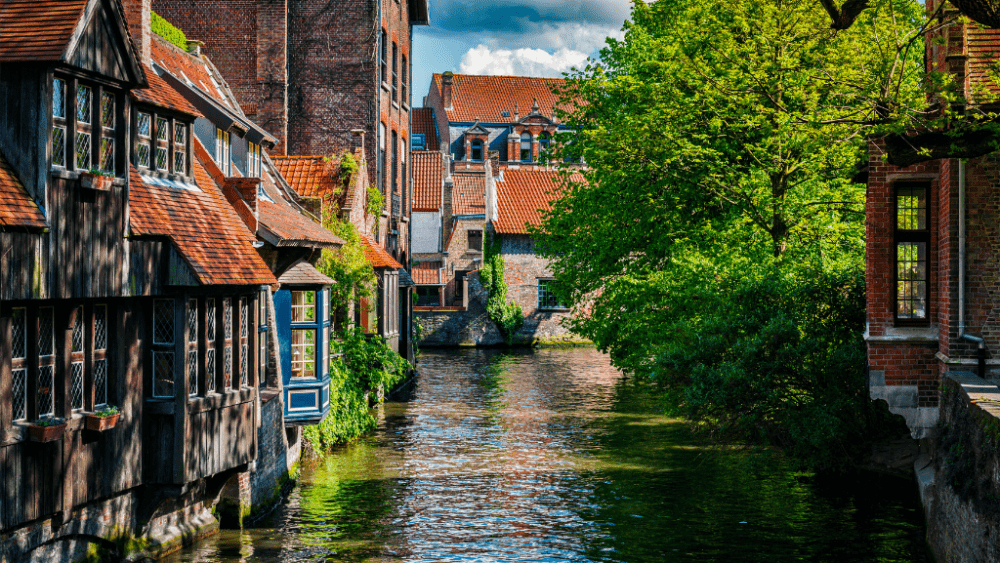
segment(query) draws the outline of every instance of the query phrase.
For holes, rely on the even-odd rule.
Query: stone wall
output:
[[[301,452],[301,433],[295,428],[291,429],[291,439],[284,425],[282,400],[280,392],[263,397],[261,408],[261,423],[258,429],[258,455],[254,471],[250,472],[250,488],[251,518],[260,513],[267,512],[280,500],[282,489],[294,476]]]
[[[521,306],[525,321],[524,325],[517,335],[517,339],[528,342],[553,343],[565,342],[570,343],[583,341],[579,337],[573,334],[564,326],[563,321],[572,315],[570,309],[540,309],[538,299],[539,280],[552,279],[552,274],[548,260],[540,257],[535,253],[534,244],[528,235],[502,235],[502,252],[505,263],[504,278],[508,286],[508,297],[514,302]]]

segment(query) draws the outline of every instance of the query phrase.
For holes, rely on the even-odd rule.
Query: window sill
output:
[[[72,171],[61,168],[50,168],[50,175],[52,178],[56,178],[68,180],[79,180],[80,176],[80,172],[76,170]],[[112,185],[120,187],[124,186],[126,182],[125,178],[121,177],[112,177]]]
[[[864,339],[869,342],[894,342],[929,343],[938,342],[939,338],[939,329],[935,326],[895,326],[893,327],[887,327],[882,335],[872,336],[866,331]]]
[[[394,100],[392,102],[393,109],[399,110],[400,108],[400,106],[398,102]]]
[[[381,89],[386,92],[390,92],[390,88],[389,84],[384,81],[381,81]]]

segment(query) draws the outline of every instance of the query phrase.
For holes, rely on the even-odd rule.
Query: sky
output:
[[[414,26],[412,39],[413,105],[419,108],[428,91],[432,74],[448,71],[465,74],[475,74],[559,77],[572,67],[584,65],[588,57],[596,57],[608,36],[622,38],[622,26],[630,13],[631,0],[507,0],[503,2],[478,2],[474,0],[429,0],[430,26]]]

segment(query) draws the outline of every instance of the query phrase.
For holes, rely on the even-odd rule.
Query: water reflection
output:
[[[656,393],[620,377],[595,350],[575,349],[503,353],[496,351],[431,352],[422,356],[419,377],[408,400],[386,404],[379,432],[320,461],[306,462],[299,487],[263,527],[241,532],[225,532],[173,557],[171,561],[617,561],[633,563],[652,561],[854,561],[906,562],[925,561],[921,516],[912,484],[872,476],[848,483],[820,483],[813,476],[775,467],[750,474],[741,454],[707,451],[695,445],[683,425],[658,413]]]

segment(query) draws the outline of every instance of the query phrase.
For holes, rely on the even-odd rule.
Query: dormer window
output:
[[[217,128],[216,137],[216,161],[224,174],[228,176],[230,173],[230,133]]]
[[[119,119],[118,93],[101,85],[86,83],[80,79],[54,77],[52,84],[52,98],[51,163],[53,167],[74,170],[88,170],[95,169],[115,175],[119,170],[116,156],[119,144],[117,130]]]
[[[470,160],[475,161],[483,161],[483,140],[476,139],[471,141],[470,146]]]
[[[261,177],[261,146],[251,142],[248,145],[248,154],[247,177]]]
[[[189,124],[150,112],[136,111],[136,140],[135,165],[143,171],[157,171],[161,173],[187,176],[189,171],[189,160],[188,155],[189,141],[188,136]]]
[[[550,146],[551,138],[550,134],[547,132],[542,132],[539,136],[539,159],[547,160],[548,155],[547,154]]]
[[[525,162],[530,162],[532,159],[532,142],[530,133],[524,131],[520,136],[520,161]]]
[[[166,119],[157,117],[156,122],[156,144],[155,155],[156,169],[164,172],[168,171],[168,137],[169,131]]]
[[[174,150],[174,158],[173,163],[174,169],[174,173],[182,175],[186,175],[187,171],[186,161],[187,147],[187,128],[186,124],[180,123],[174,123],[174,136],[173,140]]]
[[[138,142],[136,155],[138,167],[150,169],[150,162],[152,147],[152,121],[150,113],[138,112],[137,127]]]

